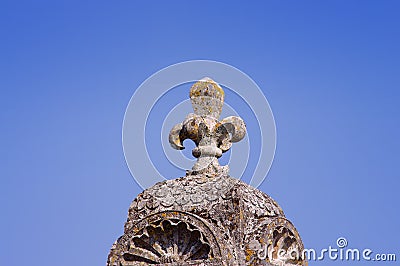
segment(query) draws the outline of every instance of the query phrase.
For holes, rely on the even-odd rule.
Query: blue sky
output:
[[[299,231],[306,247],[320,249],[335,245],[337,237],[346,237],[351,248],[368,248],[381,253],[396,253],[400,261],[399,231],[400,217],[398,213],[399,161],[400,32],[399,1],[334,1],[266,1],[249,4],[237,1],[205,1],[189,3],[183,1],[139,3],[135,1],[0,1],[0,14],[1,127],[0,136],[1,219],[0,259],[8,265],[104,265],[111,245],[122,232],[129,204],[141,190],[131,176],[124,160],[121,141],[122,123],[126,106],[137,87],[153,73],[169,65],[187,60],[202,59],[216,60],[235,66],[246,73],[261,87],[271,106],[277,125],[277,148],[274,162],[267,178],[259,188],[276,199]],[[309,265],[396,265],[391,263],[323,261]]]

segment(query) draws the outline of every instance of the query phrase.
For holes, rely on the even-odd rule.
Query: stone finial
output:
[[[192,152],[198,159],[192,170],[187,173],[186,177],[162,181],[140,193],[130,206],[123,234],[112,247],[107,260],[107,266],[161,265],[178,266],[186,265],[211,266],[236,266],[307,265],[307,259],[303,257],[305,249],[296,228],[285,216],[283,211],[273,199],[264,193],[227,174],[228,167],[219,165],[218,158],[231,147],[232,143],[244,138],[246,130],[243,120],[239,117],[231,116],[219,121],[224,99],[224,93],[221,87],[211,79],[205,78],[194,84],[190,92],[194,113],[188,115],[183,122],[173,127],[168,140],[175,149],[183,149],[182,141],[190,138],[196,145]]]
[[[224,90],[215,82],[209,78],[203,78],[194,84],[190,91],[190,97],[194,113],[188,114],[184,121],[174,126],[170,132],[169,137],[169,141],[172,147],[179,150],[184,149],[183,142],[186,139],[190,139],[195,142],[196,146],[192,151],[193,156],[198,158],[196,163],[192,169],[192,174],[203,173],[212,175],[227,174],[229,170],[228,166],[220,166],[218,160],[222,154],[230,149],[233,143],[242,140],[246,133],[245,123],[240,117],[232,116],[225,118],[220,121],[218,119],[221,113],[224,100]]]

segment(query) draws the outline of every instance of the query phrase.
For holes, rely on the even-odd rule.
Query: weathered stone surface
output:
[[[224,93],[221,87],[212,80],[208,78],[204,78],[192,86],[190,93],[190,97],[195,113],[188,114],[183,122],[174,126],[170,132],[169,141],[172,147],[176,149],[184,149],[183,141],[187,139],[194,141],[197,147],[192,152],[193,156],[198,159],[192,170],[196,173],[206,173],[209,175],[219,175],[222,173],[227,174],[229,170],[228,166],[220,166],[218,160],[222,154],[230,149],[233,143],[242,140],[246,133],[246,129],[244,121],[240,117],[232,116],[228,117],[220,121],[218,119],[222,111],[222,107],[224,100]]]
[[[304,248],[297,230],[286,218],[282,210],[274,200],[264,193],[228,175],[228,168],[219,165],[217,158],[230,148],[233,142],[241,141],[245,134],[245,125],[239,117],[230,117],[218,122],[218,117],[221,111],[224,95],[222,89],[210,79],[205,79],[193,85],[190,96],[196,113],[188,116],[185,121],[172,128],[170,135],[170,143],[174,148],[183,149],[182,141],[187,138],[193,140],[197,146],[192,153],[198,158],[196,165],[183,177],[158,183],[138,195],[129,208],[128,218],[124,228],[124,234],[113,245],[107,261],[107,266],[144,265],[152,264],[165,265],[307,265],[300,256]],[[212,99],[205,100],[206,95]],[[285,254],[277,254],[283,250]]]

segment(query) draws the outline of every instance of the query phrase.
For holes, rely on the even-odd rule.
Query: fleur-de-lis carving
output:
[[[227,173],[229,169],[228,166],[220,166],[218,160],[221,155],[230,149],[233,143],[242,140],[246,133],[246,127],[244,122],[240,117],[232,116],[223,119],[219,121],[219,117],[222,111],[222,107],[224,102],[224,91],[218,84],[209,78],[205,78],[195,83],[190,90],[190,97],[194,113],[188,114],[184,121],[174,126],[171,130],[169,136],[169,141],[172,147],[179,150],[184,149],[183,140],[190,139],[197,145],[192,151],[193,156],[197,158],[197,163],[192,167],[193,173],[219,174]]]

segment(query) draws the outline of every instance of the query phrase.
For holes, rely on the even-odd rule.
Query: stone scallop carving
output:
[[[200,218],[195,215],[188,213],[176,211],[167,211],[159,213],[153,214],[139,221],[133,226],[126,230],[125,234],[114,243],[108,261],[108,265],[113,266],[138,265],[150,265],[154,264],[163,265],[201,265],[213,265],[221,260],[221,250],[214,234],[205,222]]]
[[[260,227],[258,231],[254,231],[248,234],[249,239],[246,242],[245,249],[247,265],[307,265],[307,263],[303,257],[303,252],[304,248],[302,242],[298,233],[294,226],[284,217],[276,217],[271,220],[265,225]]]
[[[145,262],[151,264],[155,264],[177,262],[184,262],[194,260],[202,260],[209,259],[213,257],[208,241],[202,233],[196,228],[184,222],[177,220],[164,220],[156,224],[151,224],[144,228],[134,236],[131,240],[129,249],[123,254],[124,261],[132,261]]]
[[[276,265],[302,265],[306,262],[303,259],[303,255],[302,253],[304,248],[299,235],[297,231],[291,223],[287,219],[283,218],[276,218],[268,225],[267,229],[270,246],[268,257],[271,262]],[[279,250],[283,254],[277,254]]]

